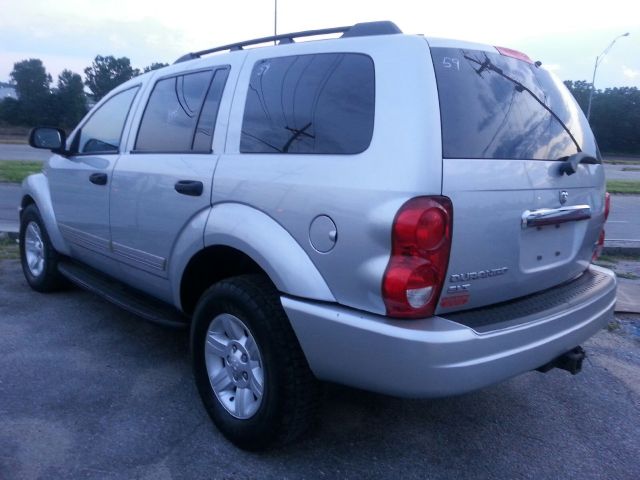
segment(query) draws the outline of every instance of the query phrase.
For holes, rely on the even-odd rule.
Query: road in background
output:
[[[34,161],[45,161],[51,156],[51,152],[46,150],[32,148],[28,145],[24,144],[0,144],[0,160]]]
[[[608,180],[631,180],[640,181],[640,164],[637,165],[605,164],[605,175]]]
[[[607,241],[612,241],[634,242],[628,246],[636,247],[640,247],[640,195],[611,195],[611,209],[609,218],[605,226],[605,237]]]

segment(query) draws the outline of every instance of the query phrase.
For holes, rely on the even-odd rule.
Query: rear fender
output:
[[[307,254],[291,235],[279,224],[269,216],[254,208],[236,203],[225,203],[216,205],[211,209],[204,233],[204,247],[215,245],[229,246],[243,252],[254,260],[266,273],[279,291],[289,295],[322,301],[335,302],[335,299],[324,279]]]

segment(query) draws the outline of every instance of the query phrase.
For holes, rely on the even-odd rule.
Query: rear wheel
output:
[[[40,292],[48,292],[57,290],[67,285],[66,279],[60,275],[57,269],[58,255],[52,245],[37,207],[33,203],[24,209],[21,215],[19,239],[21,263],[24,275],[31,288]]]
[[[267,278],[259,275],[244,275],[217,283],[202,295],[193,318],[191,343],[195,378],[204,405],[216,425],[225,436],[239,447],[250,450],[259,450],[288,443],[305,432],[313,420],[318,400],[318,384],[309,368],[294,333],[280,304],[278,293]]]

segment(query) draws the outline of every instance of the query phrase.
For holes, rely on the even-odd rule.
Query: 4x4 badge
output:
[[[564,205],[567,201],[569,195],[568,191],[564,190],[559,193],[559,200],[561,205]]]

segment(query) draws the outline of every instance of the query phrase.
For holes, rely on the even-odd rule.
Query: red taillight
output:
[[[526,62],[532,64],[534,63],[527,55],[522,52],[512,49],[504,47],[500,47],[496,46],[496,50],[502,55],[518,59]]]
[[[609,192],[605,192],[605,204],[604,211],[605,221],[607,220],[610,212],[610,205],[611,199],[610,201],[610,196]]]
[[[388,315],[393,317],[410,318],[419,318],[433,315],[445,277],[448,265],[451,243],[452,218],[453,214],[452,203],[447,197],[435,196],[431,197],[416,197],[406,202],[397,213],[392,227],[392,253],[383,278],[382,293]]]
[[[597,243],[596,243],[592,257],[592,261],[594,261],[598,259],[602,253],[604,246],[605,236],[605,232],[604,228],[603,228],[600,233]]]

